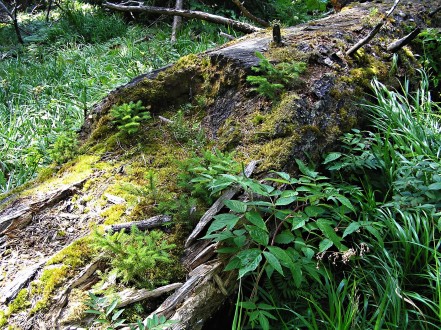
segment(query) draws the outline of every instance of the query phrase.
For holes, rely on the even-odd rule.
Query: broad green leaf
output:
[[[282,197],[284,198],[289,197],[298,196],[298,192],[294,190],[285,190],[281,193],[280,197],[282,198]]]
[[[284,275],[281,264],[280,263],[276,257],[272,254],[270,252],[264,251],[263,253],[268,263],[279,273],[283,276],[285,276]]]
[[[270,328],[269,321],[266,316],[262,313],[259,313],[259,317],[258,318],[260,326],[262,329],[263,330],[269,330]]]
[[[292,266],[293,262],[288,253],[284,250],[279,247],[275,246],[267,246],[268,250],[276,257],[283,266],[288,267],[288,268]]]
[[[114,299],[110,305],[106,308],[106,316],[109,316],[111,313],[116,307],[118,303],[118,300],[116,299]]]
[[[255,270],[259,265],[262,259],[262,251],[259,249],[248,249],[242,251],[238,253],[236,257],[240,259],[241,263],[241,266],[239,270],[239,278],[241,278],[246,275],[246,274]]]
[[[223,247],[225,248],[220,248],[215,251],[220,254],[234,254],[241,250],[237,247]]]
[[[326,156],[324,163],[323,161],[323,164],[327,164],[341,157],[342,155],[342,154],[338,152],[334,152],[329,154]]]
[[[302,247],[301,250],[307,259],[310,260],[314,257],[314,250],[308,247]]]
[[[246,301],[242,302],[239,302],[239,303],[242,308],[254,310],[257,307],[255,303],[251,301]]]
[[[355,209],[353,205],[347,197],[341,195],[339,195],[335,197],[342,205],[346,206],[346,207],[354,212],[355,212]]]
[[[330,225],[328,220],[324,219],[318,219],[316,223],[318,227],[322,232],[325,236],[327,238],[332,241],[332,242],[339,250],[341,247],[341,239]]]
[[[277,206],[281,206],[288,205],[292,203],[297,200],[297,196],[292,196],[290,197],[282,197],[278,199],[277,200],[275,204]]]
[[[230,229],[232,229],[238,221],[239,221],[240,217],[234,214],[228,213],[223,213],[225,214],[221,214],[214,216],[214,220],[210,226],[207,231],[207,234],[211,234],[213,232],[224,228],[227,227]]]
[[[250,211],[245,214],[245,218],[251,223],[257,227],[265,231],[268,231],[265,222],[260,214],[261,213],[259,213],[255,211]]]
[[[229,271],[235,269],[239,269],[241,266],[241,260],[239,258],[235,257],[232,259],[231,259],[224,269],[224,271]]]
[[[247,209],[247,204],[241,201],[235,200],[226,200],[228,201],[224,201],[224,203],[231,211],[239,213],[245,213]]]
[[[304,211],[310,217],[316,217],[326,212],[326,209],[322,207],[313,205],[309,206],[307,206]]]
[[[124,309],[120,309],[122,310],[117,310],[112,316],[111,320],[114,321],[118,319],[120,315],[124,312]]]
[[[275,173],[280,177],[285,180],[290,180],[290,175],[288,173],[284,172],[273,172]]]
[[[352,222],[345,230],[342,237],[344,238],[345,237],[353,233],[358,230],[361,226],[359,222]]]
[[[437,182],[430,184],[428,187],[429,190],[441,190],[441,182]]]
[[[305,213],[301,212],[298,212],[294,214],[292,218],[289,219],[289,221],[292,225],[292,230],[296,230],[297,229],[305,226],[307,220],[308,222],[309,218]]]
[[[300,287],[303,279],[303,275],[302,270],[299,264],[295,264],[291,266],[290,269],[293,279],[295,285],[298,289]]]
[[[307,167],[300,159],[297,159],[295,160],[298,166],[300,171],[305,175],[309,177],[313,178],[317,177],[318,173],[319,172],[316,172]]]
[[[246,236],[244,235],[240,235],[242,236],[238,236],[233,239],[234,242],[237,247],[243,247],[246,243]]]
[[[278,234],[275,238],[275,243],[282,244],[288,244],[294,241],[295,237],[294,236],[290,230],[284,230],[284,231]]]
[[[266,231],[254,226],[247,225],[246,227],[249,232],[250,237],[257,243],[264,246],[268,245],[269,241],[269,235]]]
[[[323,252],[327,250],[331,247],[333,246],[333,242],[330,240],[326,238],[319,243],[319,252]]]

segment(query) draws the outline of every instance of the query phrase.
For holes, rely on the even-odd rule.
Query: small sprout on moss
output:
[[[121,105],[113,107],[110,111],[111,116],[114,118],[113,122],[117,125],[118,129],[125,133],[130,135],[136,133],[139,129],[141,122],[145,121],[151,118],[149,111],[145,111],[148,107],[143,106],[141,100],[135,103],[132,101],[129,103],[125,103]]]

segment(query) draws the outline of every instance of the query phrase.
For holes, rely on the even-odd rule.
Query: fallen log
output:
[[[172,219],[171,216],[165,215],[159,215],[143,220],[130,222],[112,225],[106,227],[104,232],[118,232],[124,229],[130,231],[131,227],[134,226],[138,228],[139,230],[143,231],[163,226],[168,223],[170,223]]]
[[[243,32],[247,33],[251,33],[260,31],[261,29],[250,24],[223,17],[221,16],[199,11],[186,10],[162,7],[147,6],[140,3],[134,6],[130,5],[117,4],[109,2],[106,2],[102,5],[107,8],[119,11],[130,12],[146,12],[156,14],[166,15],[173,16],[180,16],[188,18],[194,18],[203,20],[218,24],[226,25]]]

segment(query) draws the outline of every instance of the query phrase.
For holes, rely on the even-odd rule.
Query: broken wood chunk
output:
[[[118,232],[122,230],[130,230],[132,226],[136,226],[139,230],[144,231],[146,230],[160,227],[172,221],[172,217],[167,215],[159,215],[143,220],[124,223],[107,226],[105,229],[106,232]]]

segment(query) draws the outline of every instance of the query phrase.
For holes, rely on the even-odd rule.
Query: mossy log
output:
[[[173,136],[176,123],[164,123],[158,116],[169,118],[190,103],[193,116],[201,120],[208,139],[219,148],[226,151],[234,151],[244,164],[258,158],[259,164],[253,175],[260,176],[272,170],[296,171],[294,158],[320,160],[324,153],[337,143],[341,134],[363,124],[363,109],[360,104],[362,98],[369,98],[370,82],[374,77],[389,85],[396,86],[406,76],[417,80],[416,70],[420,67],[416,57],[418,46],[411,43],[397,50],[398,62],[396,67],[388,47],[398,40],[410,41],[405,38],[414,28],[441,27],[439,13],[440,1],[416,1],[402,0],[372,40],[351,56],[346,55],[347,50],[366,36],[390,8],[394,0],[380,2],[353,3],[337,14],[294,27],[281,29],[282,43],[275,45],[272,41],[272,30],[263,30],[204,53],[181,58],[177,63],[140,76],[113,91],[89,110],[82,131],[83,146],[80,156],[48,177],[42,178],[0,203],[0,291],[9,288],[18,271],[44,260],[49,260],[42,270],[35,274],[36,279],[29,290],[29,306],[25,305],[20,312],[8,316],[9,325],[32,329],[42,328],[55,329],[54,319],[64,313],[65,299],[60,308],[55,308],[57,295],[68,293],[72,283],[82,282],[93,271],[90,242],[94,239],[86,235],[93,227],[142,220],[161,214],[155,207],[160,194],[139,187],[149,186],[144,174],[150,170],[157,174],[154,182],[168,202],[179,199],[177,159],[189,157],[196,150],[187,148]],[[183,286],[155,310],[179,321],[174,329],[201,329],[206,321],[235,289],[237,274],[223,272],[223,262],[214,259],[216,245],[194,239],[205,230],[198,231],[184,249],[188,236],[181,233],[182,224],[177,223],[173,238],[186,254],[181,260],[189,276]],[[250,69],[260,63],[255,52],[261,52],[273,64],[301,61],[306,63],[306,71],[271,99],[257,93],[247,81],[247,76],[255,73]],[[108,112],[113,106],[139,100],[150,109],[153,119],[136,134],[125,140],[118,133]],[[185,281],[185,274],[171,282]],[[71,292],[89,288],[81,285]],[[68,301],[74,300],[71,294],[65,294]],[[4,304],[0,308],[6,310],[8,305]]]

